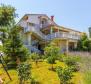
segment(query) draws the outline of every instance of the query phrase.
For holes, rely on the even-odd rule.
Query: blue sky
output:
[[[88,31],[88,27],[91,26],[91,0],[0,0],[0,3],[8,4],[13,6],[18,10],[15,12],[19,14],[19,18],[16,19],[19,20],[24,14],[29,13],[36,13],[40,14],[41,13],[46,14],[50,17],[52,15],[56,16],[55,17],[55,22],[60,25],[63,26],[74,29],[81,31],[87,32]]]

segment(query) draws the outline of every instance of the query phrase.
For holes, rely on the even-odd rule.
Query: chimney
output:
[[[51,16],[51,20],[54,21],[54,16]]]

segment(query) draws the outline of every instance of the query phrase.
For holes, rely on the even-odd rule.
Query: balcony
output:
[[[57,33],[53,33],[46,36],[47,39],[52,39],[57,38],[68,39],[79,40],[80,38],[80,36],[78,35],[71,34],[63,32],[55,32]]]
[[[45,28],[51,25],[52,24],[47,23],[45,24],[40,24],[40,29]]]

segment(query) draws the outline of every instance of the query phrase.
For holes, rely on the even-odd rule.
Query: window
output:
[[[36,24],[32,23],[29,23],[30,26],[34,26]]]
[[[47,21],[44,17],[41,22],[41,24],[46,24],[47,22]]]

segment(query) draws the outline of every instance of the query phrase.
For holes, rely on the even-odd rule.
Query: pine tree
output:
[[[26,61],[29,55],[29,53],[26,47],[24,46],[19,34],[19,28],[21,27],[15,26],[16,27],[12,28],[10,33],[9,34],[9,38],[8,39],[5,43],[5,49],[4,47],[5,53],[8,54],[6,55],[12,59],[10,60],[16,61],[17,65],[18,64],[21,62]]]

